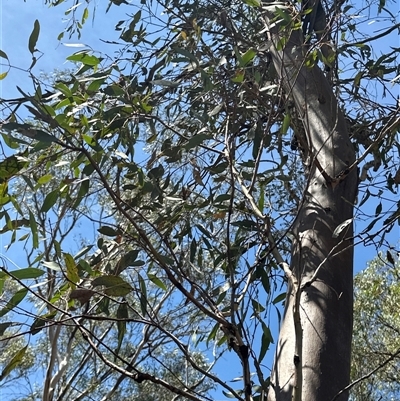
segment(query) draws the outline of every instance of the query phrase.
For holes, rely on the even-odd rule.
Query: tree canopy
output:
[[[1,228],[9,253],[15,248],[26,260],[3,259],[0,275],[0,335],[9,348],[0,378],[16,399],[64,400],[69,399],[173,399],[210,400],[214,391],[239,400],[278,400],[316,400],[327,395],[332,399],[347,400],[352,318],[353,247],[373,245],[391,254],[390,234],[399,223],[400,204],[396,198],[400,181],[399,157],[398,47],[384,45],[400,28],[386,1],[353,4],[349,2],[302,4],[246,0],[228,1],[167,0],[134,2],[111,0],[105,12],[119,6],[121,19],[110,21],[103,41],[113,46],[113,54],[86,46],[66,57],[75,67],[50,78],[35,72],[40,57],[41,19],[34,20],[27,47],[33,58],[28,71],[34,91],[16,85],[20,98],[2,98],[0,182]],[[99,19],[97,2],[82,3],[75,1],[45,1],[50,6],[65,7],[67,23],[60,31],[59,40],[84,37],[87,21]],[[238,373],[228,381],[219,377],[226,357]],[[2,80],[14,66],[10,57],[1,49]],[[325,12],[323,32],[311,25],[322,5]],[[377,17],[386,27],[378,33],[365,28]],[[23,377],[27,386],[15,395],[14,383]],[[271,344],[277,344],[274,368],[269,364]],[[282,325],[279,341],[273,334],[276,324]],[[40,369],[43,382],[32,386]],[[330,369],[338,375],[333,381]]]
[[[390,252],[385,259],[382,254],[369,263],[368,267],[363,271],[357,274],[355,278],[355,313],[352,366],[352,379],[359,382],[352,392],[353,400],[394,400],[398,399],[400,389],[398,377],[400,348],[399,339],[399,322],[397,310],[399,301],[399,267],[398,258],[394,259]]]

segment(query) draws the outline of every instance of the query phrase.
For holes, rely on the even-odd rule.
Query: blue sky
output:
[[[0,97],[7,99],[21,96],[15,87],[17,85],[27,91],[32,90],[32,85],[27,70],[31,63],[31,55],[28,49],[28,39],[31,33],[35,19],[39,19],[41,28],[37,47],[43,54],[33,69],[33,74],[38,75],[40,71],[51,73],[55,69],[61,70],[74,68],[73,64],[65,61],[66,57],[79,49],[66,46],[79,43],[111,55],[118,48],[104,43],[99,39],[116,40],[119,36],[114,30],[114,26],[117,21],[126,17],[125,13],[132,12],[132,8],[112,6],[108,14],[104,13],[108,1],[98,1],[99,6],[93,24],[91,14],[82,32],[82,38],[64,38],[60,44],[56,38],[66,24],[61,22],[65,18],[64,13],[65,5],[49,8],[40,0],[2,0],[0,8],[0,21],[1,25],[0,40],[0,49],[7,54],[12,67],[9,72],[7,78],[0,82]],[[240,362],[228,354],[219,365],[221,368],[218,372],[222,379],[230,379],[241,375]],[[371,247],[366,248],[361,245],[355,249],[355,266],[356,272],[364,268],[368,260],[372,259],[376,254],[375,248]],[[387,23],[380,23],[377,19],[375,23],[365,26],[366,31],[379,31],[382,27],[387,27]],[[384,50],[383,46],[399,46],[396,31],[393,37],[394,43],[387,41],[381,44],[382,48],[374,48],[376,54]],[[395,228],[389,236],[395,246],[399,238],[399,230]],[[356,231],[366,225],[361,222],[356,222]],[[25,267],[25,262],[17,258],[15,262],[22,267]],[[390,3],[394,13],[399,13],[395,4]],[[7,253],[10,258],[16,257],[17,252]],[[3,64],[1,71],[6,71],[4,60],[0,59]],[[371,206],[370,213],[374,213],[376,204]],[[269,366],[269,360],[264,362]],[[82,1],[82,8],[86,2]]]

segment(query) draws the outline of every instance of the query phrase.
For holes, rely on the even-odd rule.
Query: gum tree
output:
[[[298,4],[249,1],[230,2],[144,2],[140,5],[113,1],[107,6],[124,10],[107,40],[119,49],[112,57],[85,47],[67,58],[76,66],[71,74],[49,85],[33,75],[40,42],[40,20],[36,21],[28,43],[33,61],[29,73],[33,77],[34,93],[19,87],[20,99],[2,99],[4,121],[1,128],[4,144],[16,152],[0,162],[4,233],[10,233],[10,246],[17,247],[17,237],[31,253],[28,270],[18,271],[4,265],[1,280],[15,280],[20,286],[11,298],[4,295],[3,317],[22,307],[34,316],[20,335],[45,335],[62,326],[79,336],[84,351],[92,355],[85,368],[100,363],[115,374],[104,384],[118,390],[122,383],[139,391],[145,385],[158,386],[173,397],[195,400],[213,399],[206,391],[212,386],[237,400],[346,400],[348,392],[352,327],[353,247],[360,243],[386,245],[386,237],[398,219],[398,205],[390,200],[400,182],[395,161],[398,144],[398,103],[392,87],[399,80],[395,48],[386,49],[379,56],[371,49],[396,31],[391,11],[382,4],[365,6],[391,26],[375,36],[362,31],[367,19],[355,20],[351,3],[315,5],[307,11]],[[72,2],[66,14],[71,18],[60,37],[85,33],[85,22],[97,6],[89,1],[85,6]],[[270,320],[274,309],[286,296],[279,289],[288,282],[284,312],[272,370],[263,364],[273,339]],[[84,217],[79,234],[85,239],[80,252],[71,252],[63,224],[69,224],[74,216]],[[222,380],[217,373],[224,368],[219,358],[227,352],[236,362],[241,385]],[[24,201],[41,189],[44,195],[35,211],[27,201],[22,208],[15,181],[25,181]],[[28,348],[22,348],[3,369],[2,379],[9,376]],[[44,391],[44,399],[63,399],[61,371],[51,393]],[[174,367],[159,352],[165,345],[182,364]],[[57,357],[47,373],[50,378],[65,366]],[[5,321],[5,339],[17,335],[13,321]],[[12,61],[3,50],[0,57],[13,69]],[[376,201],[374,218],[366,218]],[[363,227],[353,232],[354,219]],[[88,236],[88,221],[95,230]],[[52,290],[43,296],[43,285]]]

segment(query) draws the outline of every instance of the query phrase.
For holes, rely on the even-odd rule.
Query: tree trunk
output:
[[[329,83],[320,68],[316,65],[310,68],[304,66],[305,52],[301,30],[292,31],[284,50],[277,50],[279,38],[289,34],[285,29],[271,23],[275,5],[267,13],[266,20],[272,45],[270,49],[275,68],[283,81],[286,93],[293,98],[297,112],[301,119],[305,132],[309,171],[303,198],[293,229],[294,236],[291,265],[292,277],[290,277],[283,321],[280,332],[268,397],[268,401],[329,401],[349,383],[352,327],[353,286],[352,222],[336,237],[333,233],[339,225],[352,217],[357,188],[357,175],[355,170],[349,172],[347,168],[355,161],[355,153],[349,138],[345,121]],[[344,393],[336,400],[346,400],[348,394]]]

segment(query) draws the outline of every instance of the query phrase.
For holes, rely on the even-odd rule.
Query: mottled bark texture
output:
[[[347,167],[355,161],[355,153],[348,134],[344,118],[328,80],[317,65],[310,68],[304,65],[306,51],[301,30],[289,31],[271,23],[274,13],[273,3],[269,3],[265,18],[271,43],[270,49],[275,68],[282,79],[287,95],[293,99],[306,133],[309,170],[303,201],[300,206],[293,230],[294,237],[291,264],[291,270],[301,289],[299,307],[301,330],[296,343],[296,337],[293,312],[295,304],[295,286],[289,285],[285,308],[271,380],[268,401],[288,401],[293,399],[307,401],[329,401],[349,383],[352,327],[353,287],[352,223],[336,238],[332,237],[336,227],[353,216],[353,209],[357,188],[356,171],[347,171]],[[277,50],[279,39],[286,35],[290,37],[283,50]],[[296,346],[300,345],[301,355],[296,355]],[[342,401],[348,398],[344,393],[337,399]],[[296,366],[301,366],[301,376],[296,371]]]

